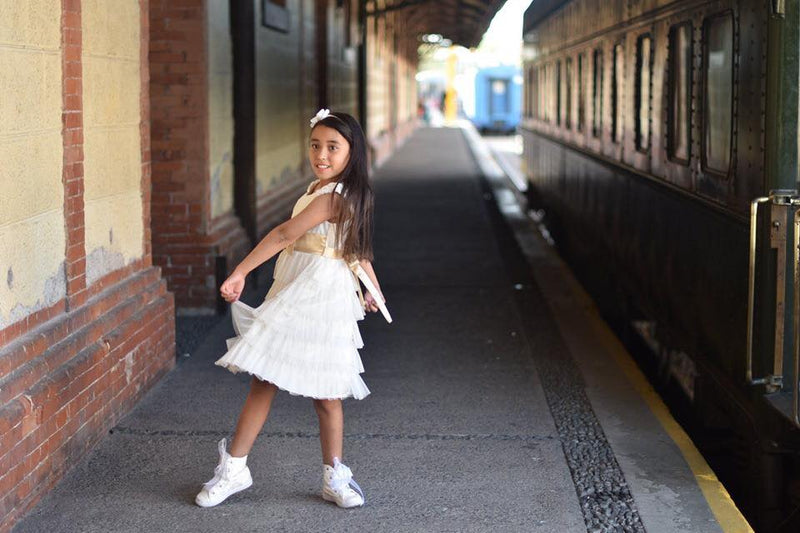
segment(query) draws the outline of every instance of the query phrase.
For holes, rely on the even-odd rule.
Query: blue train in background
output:
[[[482,132],[498,132],[511,133],[515,132],[520,122],[522,100],[521,96],[522,86],[521,68],[514,66],[498,66],[479,69],[475,76],[475,111],[472,121],[476,128]]]

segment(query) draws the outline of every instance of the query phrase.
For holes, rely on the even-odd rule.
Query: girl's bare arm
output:
[[[337,208],[336,203],[341,201],[337,194],[333,199],[333,206],[328,195],[324,194],[313,200],[301,213],[278,226],[268,233],[222,284],[220,288],[220,294],[226,301],[231,302],[238,300],[244,289],[246,275],[250,272],[296,240],[307,231],[325,220],[330,219]]]
[[[329,219],[333,216],[338,202],[342,201],[338,195],[334,195],[333,204],[328,194],[322,194],[316,198],[302,211],[296,216],[284,222],[270,231],[234,270],[233,274],[237,274],[243,277],[282,250],[294,242],[308,230]]]
[[[365,302],[367,305],[367,309],[374,312],[378,310],[378,305],[373,301],[369,301],[373,298],[379,298],[385,302],[386,302],[386,298],[383,294],[380,284],[378,282],[378,276],[374,274],[376,269],[372,268],[372,262],[363,259],[359,262],[369,278],[378,290],[378,294],[371,294],[367,293],[364,297]]]

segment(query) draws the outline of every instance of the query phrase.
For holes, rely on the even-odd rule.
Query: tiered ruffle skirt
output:
[[[283,253],[278,258],[275,270],[275,279],[263,303],[255,309],[239,301],[232,303],[233,323],[237,336],[227,340],[228,352],[214,363],[235,373],[244,371],[293,394],[319,399],[365,398],[370,392],[360,375],[364,370],[358,351],[363,345],[357,322],[365,317],[357,295],[354,278],[344,261],[301,252]]]

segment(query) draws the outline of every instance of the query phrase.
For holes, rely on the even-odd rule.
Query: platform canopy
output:
[[[439,34],[455,43],[468,47],[474,47],[478,45],[497,11],[505,4],[506,0],[386,0],[382,2],[370,1],[366,3],[367,17],[402,10],[409,23],[411,31],[418,35],[429,34]]]
[[[539,24],[544,20],[568,4],[570,0],[533,0],[524,15],[523,26],[523,34],[527,33],[531,29]]]

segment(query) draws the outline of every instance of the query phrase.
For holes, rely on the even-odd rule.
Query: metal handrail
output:
[[[754,199],[751,203],[750,238],[750,249],[748,289],[748,303],[747,334],[746,369],[746,378],[749,384],[754,385],[760,385],[769,383],[768,378],[763,378],[753,379],[752,359],[754,310],[755,288],[755,269],[757,234],[757,217],[759,204],[769,202],[773,197],[772,193],[769,197],[762,197]]]
[[[796,207],[793,214],[794,230],[792,256],[793,270],[792,277],[793,285],[792,290],[793,298],[792,311],[793,338],[792,355],[792,418],[795,424],[800,426],[800,273],[800,208],[800,197],[797,190],[776,190],[770,192],[769,196],[754,199],[751,203],[749,275],[748,284],[748,308],[746,378],[751,385],[771,385],[781,389],[783,385],[783,375],[770,375],[753,379],[753,340],[754,318],[755,288],[755,266],[756,258],[758,206],[763,203],[773,202],[777,205],[788,205]],[[776,288],[778,291],[787,290],[784,286]],[[778,349],[776,345],[776,357],[779,357]]]
[[[792,391],[793,399],[792,404],[793,418],[796,425],[800,425],[800,381],[798,377],[800,370],[800,209],[794,212],[794,237],[793,260],[793,280],[794,284],[793,311],[793,376]]]

